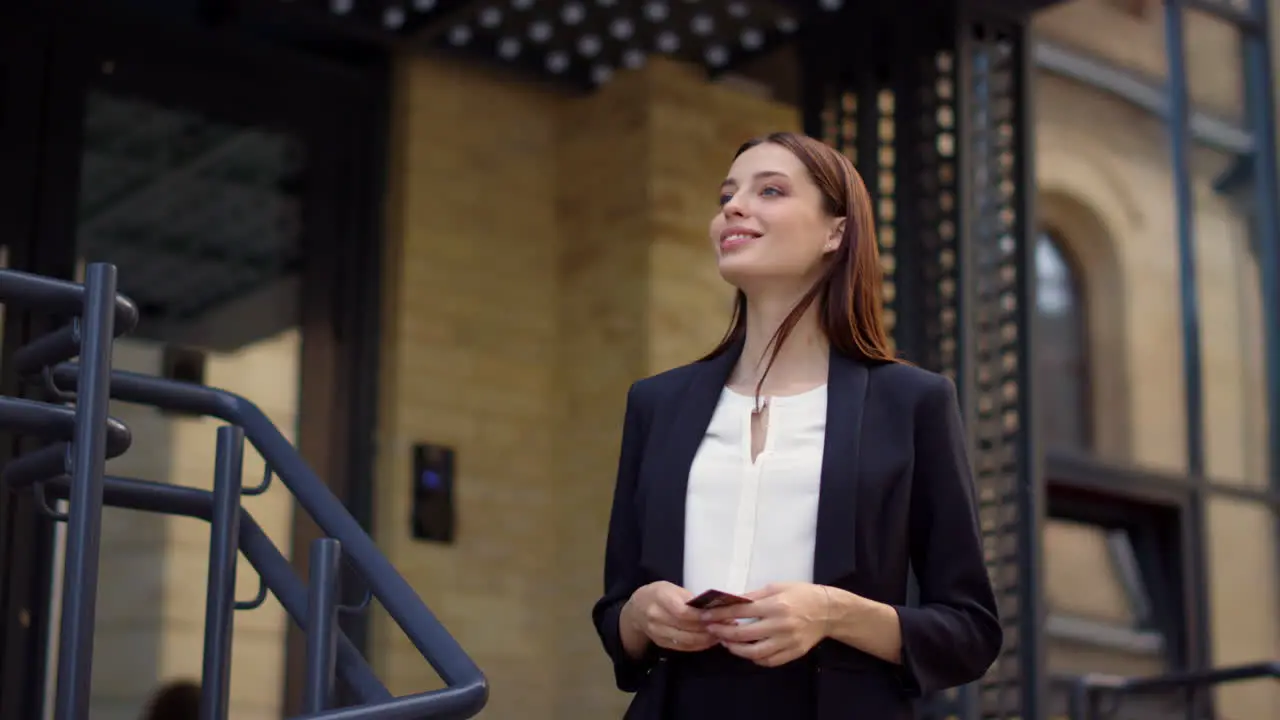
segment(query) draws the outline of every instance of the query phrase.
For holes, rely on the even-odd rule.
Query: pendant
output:
[[[766,396],[765,398],[758,398],[752,412],[753,416],[759,416],[768,408],[769,400]]]

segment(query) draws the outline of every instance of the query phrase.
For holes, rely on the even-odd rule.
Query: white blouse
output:
[[[726,388],[723,392],[691,467],[686,500],[684,586],[695,595],[711,588],[739,595],[776,582],[812,582],[814,554],[828,391],[824,385],[797,395],[769,398],[766,433],[762,451],[753,463],[751,456],[753,398]]]

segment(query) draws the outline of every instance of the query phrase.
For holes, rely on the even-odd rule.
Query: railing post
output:
[[[212,503],[203,665],[199,720],[226,720],[229,710],[230,670],[233,630],[240,519],[244,438],[243,430],[232,425],[217,428],[217,439]]]
[[[1086,677],[1079,677],[1072,684],[1068,698],[1068,705],[1067,716],[1069,720],[1094,720],[1093,705],[1093,694]]]
[[[95,262],[86,268],[80,352],[81,380],[77,394],[63,587],[64,596],[60,622],[57,693],[55,720],[83,720],[88,717],[92,667],[106,447],[106,437],[116,304],[117,273],[114,266]]]
[[[306,668],[304,692],[304,713],[318,713],[329,709],[332,703],[336,656],[336,638],[341,548],[339,540],[323,537],[315,539],[311,544],[309,563],[309,588],[305,630],[306,638]]]

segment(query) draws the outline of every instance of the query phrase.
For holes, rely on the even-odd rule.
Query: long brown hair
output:
[[[825,262],[822,274],[784,319],[767,345],[768,359],[756,388],[757,397],[780,348],[812,304],[818,302],[819,324],[830,345],[843,355],[868,363],[903,362],[892,354],[883,321],[882,278],[871,198],[863,180],[850,160],[832,147],[807,136],[786,132],[778,132],[750,140],[739,147],[734,156],[734,160],[751,148],[768,142],[789,150],[805,167],[822,194],[824,209],[831,217],[846,218],[840,245]],[[730,326],[723,339],[702,361],[710,360],[745,338],[747,300],[745,292],[737,290]]]

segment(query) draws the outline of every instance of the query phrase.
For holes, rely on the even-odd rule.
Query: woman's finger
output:
[[[661,647],[674,650],[694,651],[704,649],[717,642],[716,638],[703,631],[691,631],[672,626],[660,626],[653,629],[652,640]]]
[[[673,614],[665,608],[657,608],[657,612],[650,619],[653,624],[676,628],[693,633],[706,633],[707,624],[701,621],[697,614],[690,616],[682,614]]]
[[[723,641],[737,643],[756,642],[780,634],[783,629],[779,620],[763,620],[751,623],[729,623],[707,626],[707,631]]]
[[[688,625],[702,625],[702,615],[701,611],[690,607],[676,599],[671,599],[662,603],[662,608],[670,617],[679,622]]]
[[[802,654],[791,646],[787,646],[773,654],[757,658],[753,661],[758,665],[764,667],[778,667],[799,658]]]
[[[721,607],[703,611],[698,615],[703,622],[728,622],[740,618],[750,618],[762,616],[758,603],[753,602]]]
[[[785,647],[785,643],[782,639],[774,637],[754,642],[724,642],[723,645],[730,653],[753,662],[758,662],[761,658],[765,658],[776,654]]]

